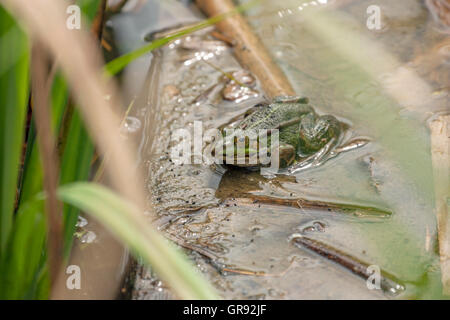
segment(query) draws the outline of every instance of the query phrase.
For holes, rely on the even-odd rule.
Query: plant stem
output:
[[[46,205],[47,229],[48,257],[48,263],[50,274],[51,287],[54,283],[59,271],[62,259],[62,249],[63,239],[62,230],[61,205],[57,199],[56,192],[58,185],[58,162],[55,147],[55,140],[51,132],[50,112],[48,104],[49,93],[48,88],[45,84],[48,76],[48,57],[43,46],[39,43],[35,41],[32,51],[32,95],[34,110],[34,117],[37,130],[37,137],[39,145],[44,174],[43,179],[44,189],[47,194]]]
[[[309,238],[299,234],[295,234],[291,236],[291,240],[296,244],[308,249],[338,264],[367,281],[373,274],[368,267],[373,265],[359,260],[359,259],[330,246],[317,240]],[[381,270],[380,279],[380,287],[383,291],[392,295],[396,295],[405,289],[401,282],[392,275]]]
[[[450,295],[450,221],[448,213],[450,194],[449,169],[450,159],[450,115],[440,115],[430,122],[431,138],[431,149],[433,168],[435,196],[435,202],[437,218],[438,235],[440,256],[441,274],[444,295]]]
[[[93,34],[96,35],[99,41],[100,42],[102,38],[104,25],[106,8],[107,0],[101,0],[97,13],[93,21],[91,31],[92,29]]]

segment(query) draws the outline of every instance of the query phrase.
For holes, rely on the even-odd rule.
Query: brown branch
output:
[[[431,152],[432,158],[435,193],[435,201],[437,220],[439,246],[440,258],[441,274],[444,294],[450,295],[450,218],[448,214],[448,199],[450,199],[450,182],[449,180],[450,172],[449,168],[450,164],[450,115],[439,115],[430,122],[431,140]]]
[[[257,195],[249,193],[245,193],[242,197],[237,198],[228,196],[223,203],[230,203],[237,202],[241,205],[248,205],[259,206],[263,204],[284,206],[296,208],[302,210],[307,209],[311,209],[325,211],[333,213],[345,214],[363,218],[373,218],[382,219],[390,217],[392,214],[391,210],[369,206],[365,206],[352,204],[331,202],[327,202],[316,200],[311,200],[299,198],[280,198]]]
[[[96,35],[98,40],[101,41],[103,33],[104,22],[105,20],[105,15],[107,0],[101,0],[100,4],[95,17],[92,24],[91,30],[94,35]]]
[[[62,118],[57,142],[58,156],[61,161],[62,159],[67,141],[68,136],[74,112],[74,100],[70,94]],[[106,14],[105,15],[107,0],[102,0],[99,4],[96,15],[92,23],[91,30],[93,34],[99,41],[101,46],[102,41],[105,18]],[[53,83],[54,73],[50,76],[48,80],[49,90],[50,90]],[[56,63],[54,63],[52,70],[56,70]]]
[[[44,173],[43,178],[44,189],[47,196],[45,201],[47,224],[48,262],[51,285],[54,285],[62,260],[62,246],[63,242],[62,229],[61,206],[57,198],[56,191],[58,184],[58,162],[55,147],[55,142],[51,129],[50,112],[48,103],[49,93],[46,83],[48,75],[48,57],[44,48],[40,43],[35,42],[32,49],[32,95],[34,110],[34,116],[37,132],[37,136]]]
[[[366,280],[373,274],[368,269],[371,264],[362,261],[350,255],[328,245],[317,240],[312,239],[299,234],[293,234],[291,239],[294,243],[314,252],[325,258],[338,264]],[[380,288],[387,293],[394,294],[394,295],[400,293],[400,291],[404,291],[404,287],[399,280],[392,275],[387,273],[388,272],[381,271]]]
[[[282,95],[295,95],[295,92],[289,81],[278,66],[274,62],[269,53],[261,41],[254,33],[251,28],[245,20],[240,14],[236,14],[223,20],[216,25],[224,36],[234,41],[234,49],[236,56],[242,65],[253,73],[259,80],[265,93],[271,98]],[[196,0],[197,5],[209,16],[214,16],[235,10],[235,6],[231,0]]]

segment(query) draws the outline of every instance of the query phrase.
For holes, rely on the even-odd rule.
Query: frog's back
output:
[[[271,129],[275,128],[280,124],[298,117],[310,112],[313,112],[313,110],[310,106],[306,104],[296,103],[272,103],[267,105],[262,106],[256,111],[252,114],[246,118],[239,124],[239,128],[245,130],[250,130]]]

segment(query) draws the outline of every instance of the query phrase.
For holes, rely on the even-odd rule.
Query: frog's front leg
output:
[[[306,158],[296,163],[288,169],[289,173],[293,174],[298,172],[302,170],[318,166],[322,164],[326,161],[334,156],[331,151],[337,144],[338,138],[333,138],[321,149],[317,153],[313,154]]]
[[[310,113],[302,117],[299,128],[299,156],[303,157],[307,157],[318,152],[332,141],[334,141],[333,146],[337,143],[342,132],[342,124],[333,116],[328,115],[322,116],[318,116],[314,113]]]
[[[296,151],[294,147],[294,146],[286,144],[280,144],[279,149],[279,165],[281,168],[285,168],[291,165],[295,162],[296,156]]]

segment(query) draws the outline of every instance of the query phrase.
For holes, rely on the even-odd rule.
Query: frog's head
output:
[[[340,122],[334,117],[329,115],[319,116],[313,113],[310,113],[302,117],[299,128],[299,150],[302,155],[309,155],[315,153],[321,149],[333,139],[336,141],[340,133]]]

